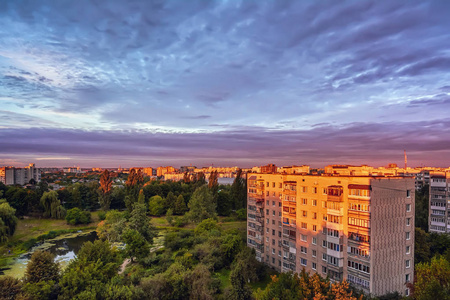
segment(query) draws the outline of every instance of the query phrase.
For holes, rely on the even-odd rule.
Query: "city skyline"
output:
[[[94,1],[1,1],[0,13],[0,165],[24,166],[33,161],[37,166],[128,167],[143,165],[215,165],[248,167],[273,163],[280,166],[306,164],[319,168],[332,163],[381,166],[393,163],[403,166],[403,150],[408,154],[408,166],[429,166],[448,167],[450,163],[450,84],[449,21],[450,3],[443,1],[418,2],[332,1],[309,2],[303,1],[153,1],[112,1],[101,3]]]

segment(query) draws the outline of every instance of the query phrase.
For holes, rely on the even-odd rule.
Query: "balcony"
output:
[[[291,207],[296,207],[296,201],[291,201],[283,200],[282,204],[284,205],[282,206]]]
[[[342,186],[329,186],[327,189],[327,201],[343,202],[343,190]]]
[[[283,192],[284,195],[292,196],[296,196],[297,195],[297,191],[296,190],[288,189],[284,189]]]

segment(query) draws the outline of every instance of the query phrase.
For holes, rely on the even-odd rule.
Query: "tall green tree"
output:
[[[57,294],[57,286],[60,276],[59,264],[54,261],[55,256],[49,252],[45,251],[40,251],[38,250],[33,253],[30,260],[27,265],[26,271],[23,280],[25,284],[24,289],[30,297],[32,299],[50,299],[52,294]]]
[[[188,205],[190,211],[186,214],[187,218],[195,223],[198,223],[205,219],[212,218],[217,218],[216,210],[216,206],[212,195],[210,191],[206,185],[203,185],[195,190],[192,196]]]
[[[146,215],[147,209],[144,203],[138,203],[133,204],[133,209],[131,213],[131,216],[129,220],[129,228],[135,230],[140,234],[141,234],[144,239],[151,244],[153,243],[153,239],[156,235],[156,229],[151,225],[150,220]]]
[[[238,210],[242,208],[246,208],[247,194],[247,189],[246,182],[245,178],[242,177],[242,170],[238,169],[235,179],[231,187],[231,196],[233,204],[233,209]]]
[[[117,274],[122,260],[118,251],[114,248],[106,241],[97,240],[93,242],[88,242],[84,243],[77,256],[67,267],[63,273],[59,283],[61,290],[58,299],[104,299],[106,292],[106,284]]]
[[[420,228],[426,232],[428,232],[428,228],[429,206],[429,185],[424,185],[420,190],[416,191],[415,196],[415,227],[416,227]]]
[[[136,170],[135,168],[131,169],[126,182],[126,193],[127,197],[125,202],[126,202],[127,208],[130,212],[132,209],[132,204],[138,201],[138,196],[144,182],[144,178],[141,169]]]
[[[100,178],[99,200],[101,206],[104,211],[108,210],[110,206],[111,202],[112,182],[112,174],[106,169],[105,169]]]
[[[174,206],[174,214],[179,215],[183,215],[187,210],[187,208],[183,195],[180,194],[177,198],[177,199]]]
[[[149,244],[145,238],[135,229],[126,229],[122,236],[123,241],[126,245],[125,250],[127,256],[130,257],[131,261],[134,261],[134,258],[137,258],[138,261],[144,258],[149,255]]]
[[[216,171],[214,171],[210,173],[209,181],[208,182],[208,186],[213,196],[213,198],[217,206],[218,196],[218,192],[219,188],[218,181],[218,172]]]
[[[49,217],[57,219],[61,219],[65,217],[65,210],[61,204],[56,191],[51,191],[47,192],[44,192],[43,196],[41,198],[40,202],[44,209],[44,217]]]
[[[177,197],[174,195],[172,191],[170,191],[167,196],[165,202],[166,209],[172,209],[172,211],[175,207],[175,202],[177,201]]]
[[[9,239],[8,238],[8,237],[13,235],[15,231],[17,224],[18,220],[16,216],[15,217],[16,210],[9,205],[6,201],[5,199],[0,199],[0,241],[3,242]],[[2,191],[0,191],[0,196],[1,198]]]

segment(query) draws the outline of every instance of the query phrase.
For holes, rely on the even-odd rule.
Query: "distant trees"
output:
[[[246,182],[245,178],[242,178],[242,170],[238,169],[235,179],[231,187],[231,198],[233,202],[233,209],[238,210],[242,208],[246,208],[247,195],[247,191]]]
[[[190,211],[186,213],[187,218],[195,223],[198,223],[205,219],[212,218],[216,218],[217,214],[216,213],[216,206],[212,195],[210,191],[206,185],[203,185],[195,190],[192,196],[188,205]]]
[[[65,214],[65,210],[61,204],[60,200],[58,199],[58,195],[56,191],[51,191],[47,192],[44,192],[43,196],[41,198],[40,202],[44,209],[44,217],[49,217],[57,219],[61,219],[64,218]]]
[[[140,190],[141,190],[144,180],[143,174],[140,168],[136,172],[135,168],[131,169],[126,182],[126,192],[125,203],[128,210],[129,211],[133,210],[132,209],[132,204],[136,202],[137,202]]]
[[[420,228],[426,232],[428,232],[428,228],[429,206],[429,185],[424,185],[421,189],[416,191],[415,196],[415,227],[416,227]]]
[[[102,209],[104,210],[108,210],[110,206],[111,202],[112,182],[112,177],[110,172],[106,169],[105,169],[100,178],[99,200]]]

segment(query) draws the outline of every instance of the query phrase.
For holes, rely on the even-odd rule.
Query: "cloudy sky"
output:
[[[331,163],[385,165],[391,162],[403,165],[403,150],[407,150],[409,166],[450,166],[450,1],[284,1],[280,0],[168,1],[38,1],[2,0],[0,4],[0,165],[24,165],[34,161],[38,166],[87,166],[187,165],[238,165],[243,167],[270,163],[321,166]]]

